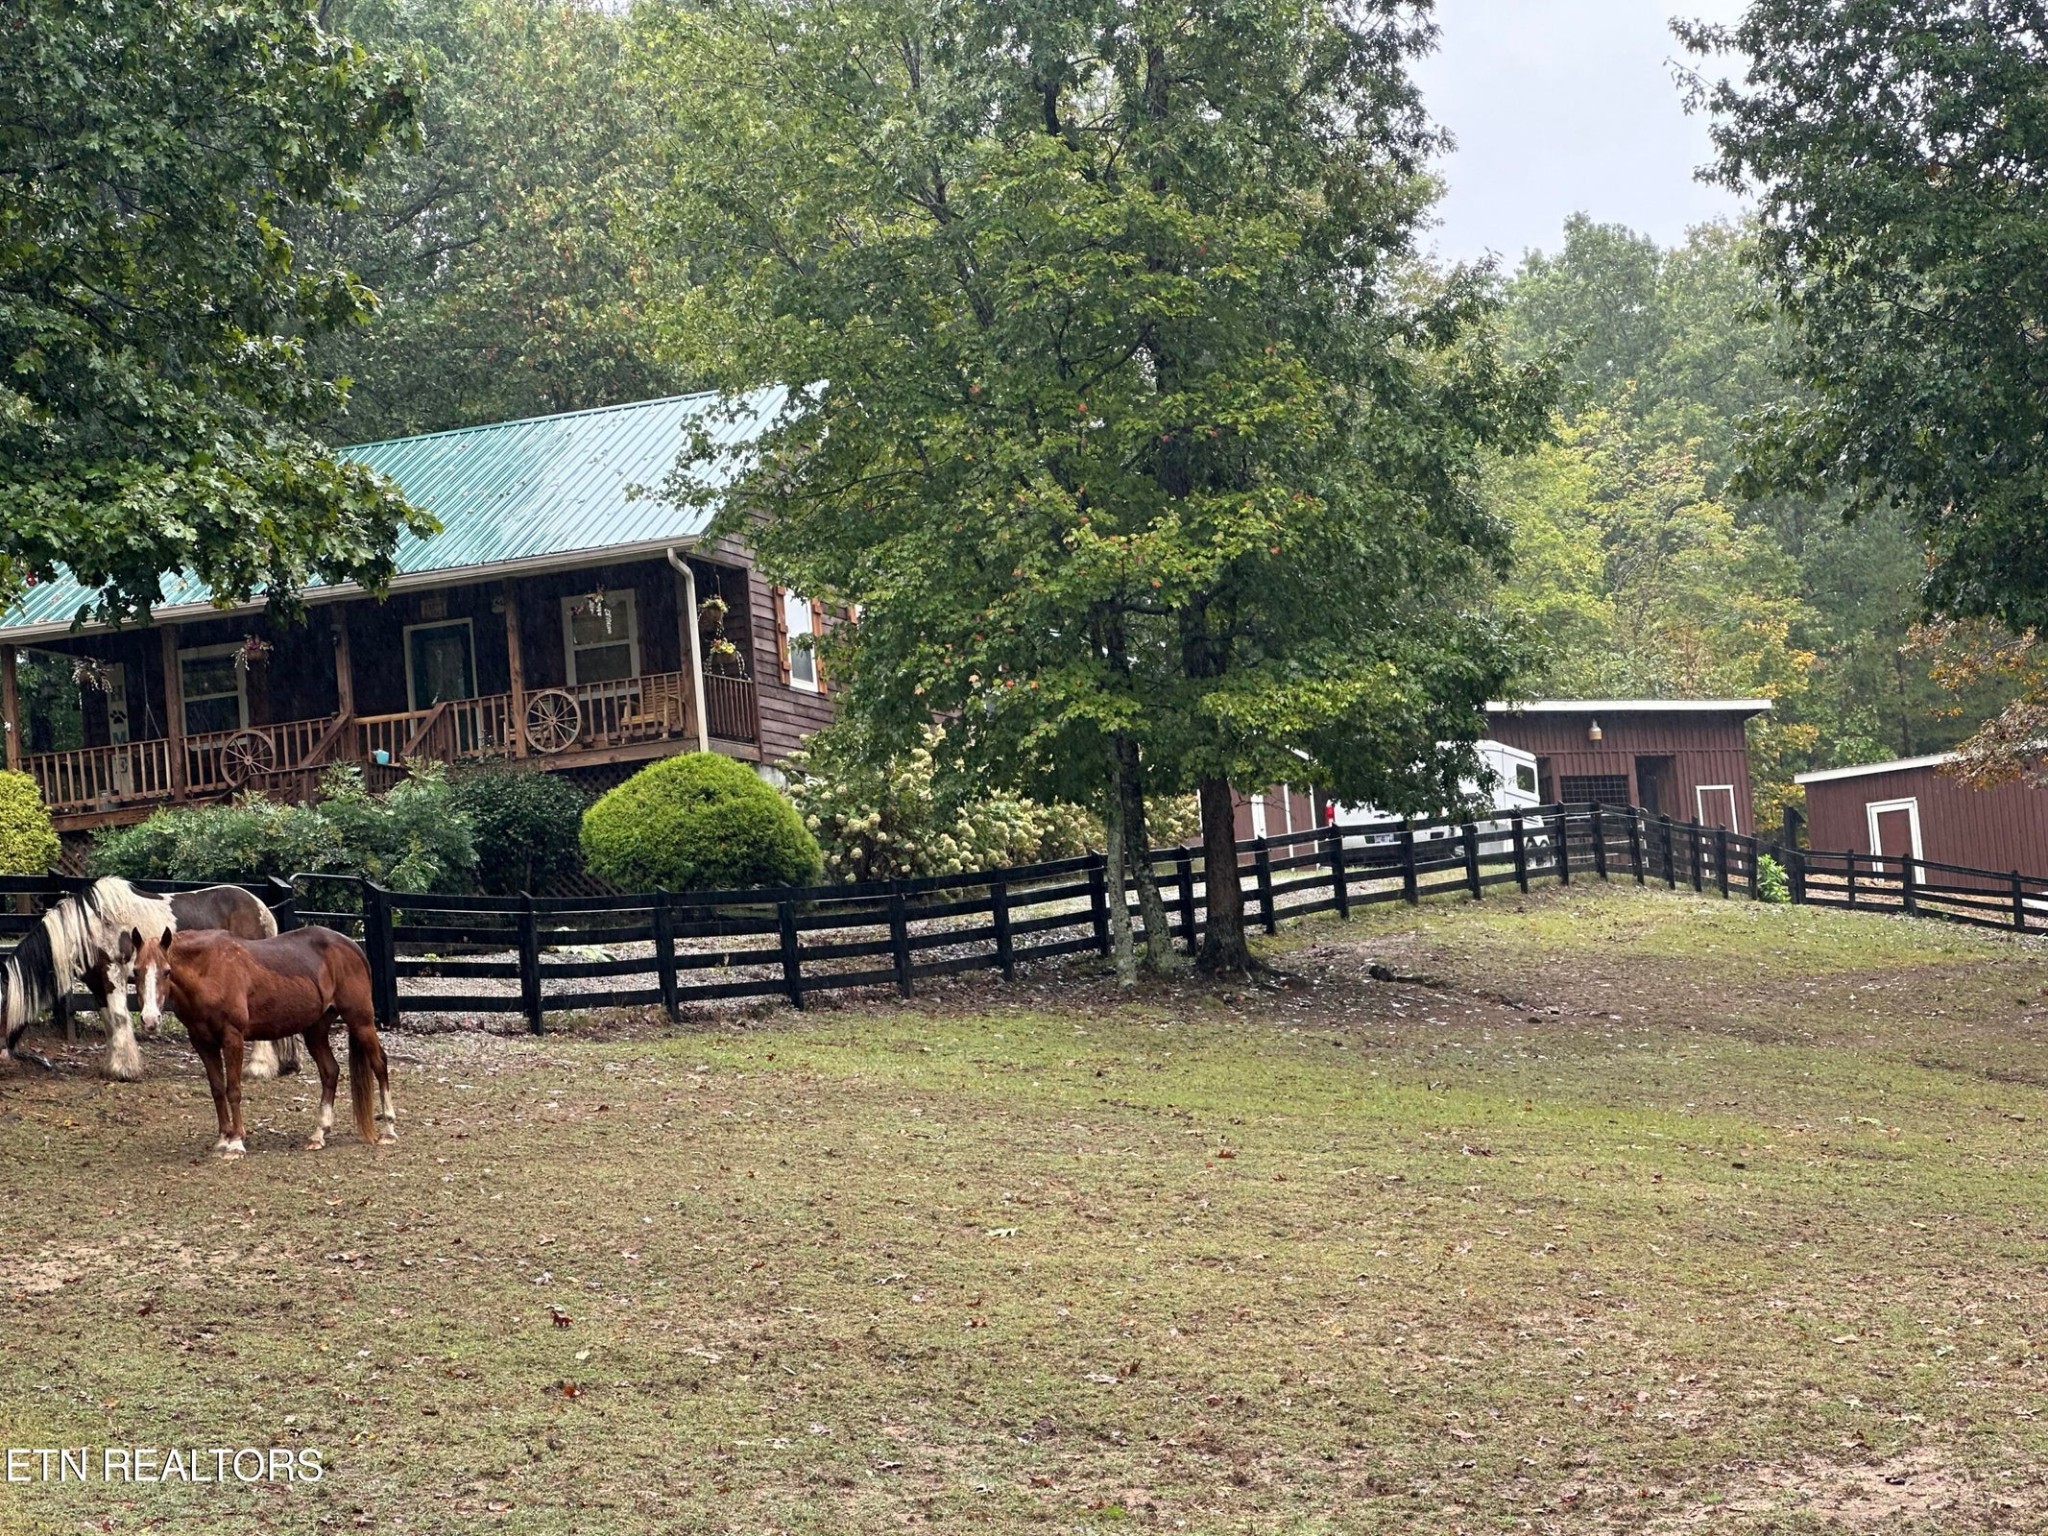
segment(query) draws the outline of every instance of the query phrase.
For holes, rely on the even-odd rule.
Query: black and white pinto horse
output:
[[[6,1032],[0,1063],[10,1060],[25,1030],[44,1015],[66,1013],[72,989],[82,981],[95,999],[107,1026],[106,1076],[131,1081],[142,1077],[142,1063],[127,1005],[135,961],[134,933],[219,928],[248,939],[275,936],[275,918],[259,898],[236,886],[221,886],[163,897],[141,891],[122,879],[108,877],[54,903],[0,967],[0,1027]],[[250,1050],[244,1077],[271,1077],[298,1068],[296,1041],[281,1050]],[[145,1018],[158,1016],[157,999],[142,999]]]

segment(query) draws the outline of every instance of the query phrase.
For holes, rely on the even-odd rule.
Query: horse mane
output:
[[[9,1049],[30,1024],[48,1012],[93,965],[118,952],[118,935],[130,928],[164,927],[175,930],[175,917],[167,901],[137,889],[125,880],[108,876],[52,904],[0,967],[0,1027],[4,1027]]]

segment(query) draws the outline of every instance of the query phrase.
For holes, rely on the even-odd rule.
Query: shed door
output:
[[[1866,810],[1871,852],[1883,859],[1895,859],[1901,856],[1924,857],[1918,811],[1917,798],[1869,803]],[[1880,865],[1878,873],[1897,874],[1897,868]]]
[[[1704,826],[1724,828],[1732,832],[1739,831],[1736,816],[1735,788],[1731,785],[1701,785],[1696,788],[1697,813],[1699,822]]]

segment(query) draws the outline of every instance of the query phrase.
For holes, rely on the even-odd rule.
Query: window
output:
[[[179,651],[178,655],[185,733],[195,735],[237,730],[247,725],[246,673],[234,661],[240,646],[230,644]]]
[[[1516,764],[1514,771],[1515,788],[1520,793],[1536,794],[1538,787],[1536,770],[1534,766],[1529,764]]]
[[[810,642],[814,634],[813,608],[810,601],[791,591],[784,590],[782,596],[787,666],[791,686],[815,692],[819,686],[816,656]]]
[[[562,603],[568,681],[573,685],[619,681],[639,676],[640,668],[635,594],[631,589],[567,597]]]
[[[1561,780],[1561,797],[1563,802],[1573,804],[1592,802],[1620,806],[1629,802],[1629,786],[1626,774],[1598,774],[1594,775],[1564,775]]]

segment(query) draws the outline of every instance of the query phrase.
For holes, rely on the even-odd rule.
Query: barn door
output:
[[[1736,802],[1734,785],[1701,785],[1696,788],[1696,817],[1703,826],[1724,828],[1732,832],[1739,831],[1736,816]]]
[[[1917,798],[1870,803],[1865,807],[1871,852],[1882,860],[1895,860],[1901,857],[1924,858]],[[1902,872],[1895,863],[1880,863],[1877,873],[1896,877]]]

